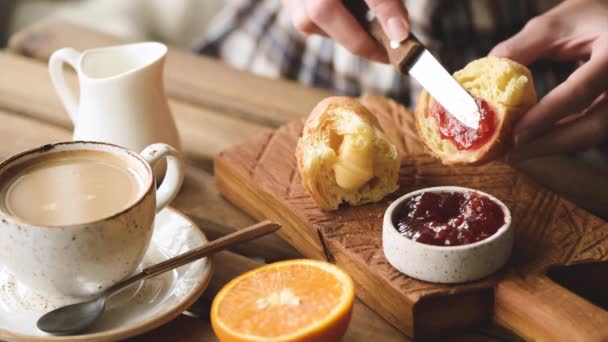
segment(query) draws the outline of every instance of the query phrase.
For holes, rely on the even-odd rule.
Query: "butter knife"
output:
[[[412,76],[440,104],[451,114],[462,123],[470,128],[477,129],[479,125],[479,112],[477,104],[473,98],[445,69],[420,41],[412,33],[403,41],[399,42],[391,41],[386,35],[380,24],[363,0],[345,0],[344,4],[368,33],[380,43],[386,50],[390,62],[400,73]]]

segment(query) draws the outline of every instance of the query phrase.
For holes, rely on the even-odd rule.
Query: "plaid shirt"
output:
[[[278,0],[237,0],[229,4],[212,22],[206,36],[195,48],[197,52],[218,57],[234,67],[268,77],[291,79],[307,85],[331,89],[338,93],[355,96],[367,90],[391,97],[407,105],[413,104],[420,90],[418,83],[398,73],[389,65],[372,62],[355,56],[328,38],[313,35],[306,37],[295,30],[286,11]],[[540,14],[559,2],[555,0],[406,0],[412,31],[451,72],[460,69],[470,61],[486,55],[496,44],[518,32],[529,19]],[[531,66],[539,95],[543,95],[566,78],[573,70],[573,64],[539,62]]]

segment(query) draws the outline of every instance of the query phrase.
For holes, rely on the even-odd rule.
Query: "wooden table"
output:
[[[165,70],[165,85],[181,137],[188,163],[184,187],[173,205],[187,215],[202,228],[211,240],[252,223],[253,219],[237,209],[220,196],[215,188],[212,172],[213,158],[218,152],[253,135],[273,129],[284,123],[306,115],[319,100],[331,94],[327,92],[302,86],[288,81],[266,79],[232,69],[216,61],[171,47]],[[13,35],[7,50],[0,52],[0,159],[29,148],[49,142],[71,140],[71,123],[52,86],[48,74],[46,62],[53,51],[62,47],[71,47],[81,50],[93,47],[125,43],[120,39],[58,20],[46,20]],[[215,273],[206,292],[186,313],[162,327],[133,339],[137,341],[162,341],[170,338],[176,341],[216,341],[209,322],[208,312],[211,299],[223,285],[237,275],[268,262],[301,257],[299,253],[275,234],[215,255]],[[563,157],[552,157],[523,164],[518,166],[538,181],[600,216],[608,217],[608,196],[604,195],[608,185],[604,170],[598,170],[577,160]],[[357,300],[352,320],[344,341],[403,341],[408,339],[362,303]],[[457,340],[498,341],[519,339],[501,328],[487,326],[453,337]],[[76,89],[76,78],[72,73],[67,80]]]

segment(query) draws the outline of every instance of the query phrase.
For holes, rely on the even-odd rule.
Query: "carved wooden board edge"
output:
[[[608,224],[555,194],[539,186],[524,175],[501,163],[493,163],[480,167],[447,168],[425,154],[413,131],[411,112],[397,104],[377,96],[366,96],[387,134],[403,155],[400,182],[405,187],[382,202],[328,213],[319,210],[303,188],[295,164],[294,150],[304,122],[299,120],[283,126],[273,133],[266,133],[223,152],[216,159],[216,179],[219,190],[234,203],[259,219],[268,217],[284,224],[281,235],[305,255],[315,258],[324,258],[337,263],[353,274],[361,290],[357,294],[401,330],[411,335],[413,331],[413,309],[423,299],[473,292],[493,287],[502,275],[498,275],[478,282],[461,285],[437,285],[414,280],[398,273],[384,259],[379,241],[383,208],[400,194],[425,186],[442,185],[447,181],[452,185],[471,186],[491,193],[502,200],[512,209],[516,231],[516,247],[508,268],[513,272],[501,272],[510,277],[543,272],[549,266],[608,259]],[[351,244],[353,235],[339,233],[348,219],[368,225],[367,236],[377,236],[371,246]],[[381,293],[391,300],[398,298],[391,309],[365,287],[371,281],[385,291]],[[396,315],[395,303],[402,303],[403,310]],[[350,216],[342,223],[339,216]]]

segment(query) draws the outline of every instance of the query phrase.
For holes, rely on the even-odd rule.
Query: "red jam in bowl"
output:
[[[406,200],[397,210],[393,218],[393,223],[402,235],[414,241],[431,245],[442,246],[452,246],[470,244],[487,238],[494,234],[505,222],[505,215],[503,210],[496,202],[484,195],[474,192],[426,192],[414,196]]]
[[[436,119],[439,126],[442,139],[451,140],[459,150],[472,150],[477,149],[487,143],[494,133],[496,128],[496,116],[493,110],[485,100],[480,99],[476,99],[477,104],[480,116],[479,126],[477,130],[471,128],[463,124],[451,114],[442,106],[434,100],[431,101],[429,108],[429,114]]]

